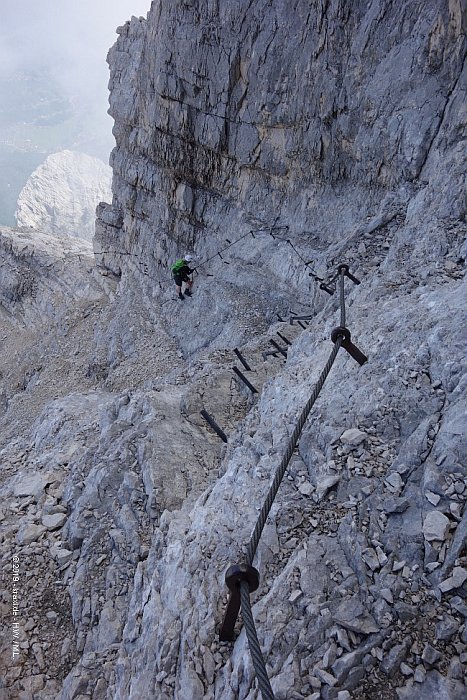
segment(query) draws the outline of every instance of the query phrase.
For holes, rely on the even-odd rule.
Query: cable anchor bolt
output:
[[[330,287],[323,282],[319,286],[320,289],[326,292],[330,295],[333,295],[335,291],[335,289]]]
[[[338,273],[340,274],[342,270],[346,276],[358,286],[361,282],[356,277],[349,272],[349,266],[346,264],[342,264],[338,266]]]
[[[220,641],[233,641],[235,637],[234,630],[241,604],[240,591],[240,583],[245,580],[248,584],[250,593],[258,589],[260,578],[258,570],[252,566],[243,563],[233,565],[228,569],[225,575],[225,581],[230,591],[230,596],[219,636]]]
[[[369,358],[355,346],[351,341],[351,335],[348,328],[340,327],[333,328],[331,335],[331,339],[334,344],[340,337],[342,341],[341,344],[344,349],[361,365],[365,364]]]

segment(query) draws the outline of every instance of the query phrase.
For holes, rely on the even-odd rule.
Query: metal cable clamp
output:
[[[245,563],[231,565],[225,575],[225,581],[230,591],[230,596],[219,636],[220,641],[233,641],[235,637],[234,630],[241,604],[240,589],[240,583],[245,580],[248,584],[250,593],[254,592],[259,586],[260,576],[257,569]]]
[[[334,344],[340,337],[342,347],[361,365],[365,364],[369,358],[355,346],[351,341],[351,334],[348,328],[339,326],[333,329],[331,333],[331,339]]]

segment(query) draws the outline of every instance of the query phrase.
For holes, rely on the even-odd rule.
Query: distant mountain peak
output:
[[[33,172],[19,196],[15,215],[17,226],[46,230],[57,235],[65,234],[91,241],[94,234],[96,205],[103,200],[111,200],[111,168],[97,158],[76,151],[64,150],[48,156],[44,162]]]

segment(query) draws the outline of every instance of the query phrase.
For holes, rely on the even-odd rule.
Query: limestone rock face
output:
[[[51,319],[56,323],[69,305],[75,303],[80,297],[86,304],[103,296],[103,281],[96,273],[90,243],[65,235],[58,237],[45,232],[26,229],[20,231],[0,226],[0,302],[3,312],[10,314],[10,319],[33,325]]]
[[[19,196],[15,215],[17,226],[47,231],[60,235],[65,234],[91,241],[95,230],[95,210],[98,202],[111,200],[111,169],[101,160],[79,152],[65,150],[49,155],[46,159],[32,174]]]
[[[10,634],[0,653],[8,662],[6,688],[18,694],[31,687],[38,700],[89,697],[128,700],[252,700],[259,696],[245,632],[232,644],[219,643],[218,634],[226,606],[225,570],[242,560],[264,499],[299,417],[332,350],[331,331],[343,322],[334,278],[338,264],[346,262],[361,284],[345,279],[346,319],[353,341],[369,358],[362,367],[342,348],[305,425],[262,535],[255,560],[261,578],[252,609],[276,700],[288,698],[463,697],[466,674],[466,543],[467,535],[465,284],[465,25],[460,2],[331,0],[325,3],[244,0],[197,3],[163,0],[153,4],[146,20],[134,18],[119,30],[119,39],[109,53],[112,114],[114,118],[113,201],[99,205],[94,257],[47,234],[2,229],[0,266],[0,429],[2,558],[27,563],[21,612],[24,627],[19,664],[11,665]],[[191,298],[176,300],[169,265],[176,256],[191,251],[198,269]],[[254,394],[232,372],[235,347],[247,359]],[[204,408],[228,435],[223,443],[199,414]],[[309,315],[308,325],[288,322],[298,312]],[[12,603],[7,592],[2,600],[9,625]],[[271,354],[273,338],[285,353]]]
[[[394,194],[421,175],[441,126],[451,131],[449,112],[456,109],[456,91],[462,70],[465,47],[459,3],[406,3],[382,9],[372,3],[335,1],[310,11],[309,2],[287,3],[273,2],[266,12],[254,3],[222,3],[191,8],[181,1],[155,4],[147,20],[135,20],[120,29],[120,37],[108,56],[111,69],[111,107],[117,143],[112,159],[116,194],[115,209],[125,213],[113,240],[117,250],[139,253],[147,243],[155,258],[146,260],[151,267],[160,259],[163,263],[183,245],[194,245],[201,256],[213,249],[216,231],[219,238],[274,223],[288,225],[291,235],[305,235],[310,249],[315,235],[322,245],[331,240],[339,240],[365,221],[391,191],[392,196],[380,213],[380,221],[391,219],[405,206]],[[444,206],[443,211],[450,216],[457,210]],[[242,259],[241,249],[231,252]],[[453,191],[448,201],[457,200]]]

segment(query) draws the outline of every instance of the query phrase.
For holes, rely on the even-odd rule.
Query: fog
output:
[[[1,17],[0,24],[0,224],[14,225],[14,213],[18,196],[33,170],[51,153],[67,149],[81,151],[107,162],[114,143],[112,132],[113,120],[107,115],[109,70],[105,59],[109,49],[117,39],[116,28],[130,19],[132,15],[146,17],[151,5],[151,0],[0,0]]]
[[[97,96],[105,103],[107,98],[108,68],[106,62],[107,51],[117,39],[116,28],[135,15],[146,16],[151,4],[151,0],[1,0],[0,51],[0,76],[4,78],[17,71],[49,69],[54,78],[70,95],[79,95],[86,99]]]

